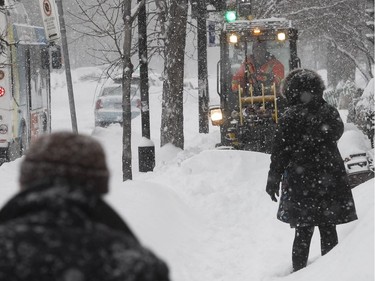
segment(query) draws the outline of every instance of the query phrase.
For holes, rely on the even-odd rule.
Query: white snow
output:
[[[364,89],[364,91],[360,99],[360,100],[356,106],[356,110],[359,111],[365,111],[369,110],[374,111],[374,91],[375,93],[374,84],[374,78],[372,78]]]
[[[80,77],[87,77],[88,72],[98,73],[94,70],[82,69],[74,72],[74,90],[79,132],[93,136],[102,143],[107,154],[107,160],[111,173],[110,192],[105,199],[120,213],[143,243],[168,263],[171,273],[171,280],[178,281],[316,281],[374,281],[374,181],[371,180],[353,189],[359,220],[345,225],[338,225],[339,245],[324,257],[320,257],[319,231],[313,236],[308,267],[291,275],[291,252],[294,230],[276,219],[277,206],[264,191],[270,158],[268,154],[230,150],[214,150],[215,143],[219,141],[219,129],[211,126],[209,134],[198,134],[198,94],[196,89],[186,89],[184,101],[185,151],[168,145],[160,149],[161,86],[150,88],[151,140],[155,146],[156,166],[153,172],[143,173],[138,172],[138,147],[143,144],[140,115],[132,121],[133,180],[122,182],[121,151],[122,129],[118,124],[105,128],[94,128],[93,108],[95,95],[100,87],[97,83]],[[55,74],[52,83],[53,131],[71,130],[67,91],[65,87],[64,74]],[[18,191],[18,170],[21,159],[3,164],[0,168],[2,183],[0,187],[0,206]],[[340,151],[345,152],[354,145],[350,139],[340,143]],[[210,93],[215,93],[216,79],[210,79]],[[361,135],[360,146],[368,148],[370,143]],[[354,128],[347,124],[348,131]]]

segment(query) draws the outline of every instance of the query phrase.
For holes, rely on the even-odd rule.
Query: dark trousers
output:
[[[308,227],[296,227],[295,232],[295,236],[292,253],[293,271],[296,271],[305,267],[306,267],[308,259],[311,240],[314,232],[314,226]],[[338,238],[335,224],[327,226],[319,226],[321,246],[321,254],[324,255],[330,251],[334,247],[338,244]]]

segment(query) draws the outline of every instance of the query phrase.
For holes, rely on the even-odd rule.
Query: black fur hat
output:
[[[67,182],[79,187],[85,188],[102,195],[108,191],[109,172],[106,163],[104,150],[100,144],[94,138],[69,132],[59,132],[41,136],[35,140],[27,151],[21,164],[19,182],[20,180],[21,189],[25,189],[40,184],[52,184],[56,182]]]
[[[325,88],[324,83],[320,75],[312,70],[306,69],[295,69],[288,74],[284,81],[283,88],[283,93],[287,100],[289,105],[304,104],[309,103],[310,101],[322,99]]]

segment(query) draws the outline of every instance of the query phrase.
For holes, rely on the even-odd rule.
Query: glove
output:
[[[266,187],[266,191],[270,196],[272,201],[277,202],[276,194],[279,198],[279,189],[280,179],[276,179],[275,177],[269,175],[268,178]]]
[[[272,201],[277,202],[276,194],[279,198],[279,183],[275,184],[273,184],[267,183],[266,190],[266,191],[270,196]]]

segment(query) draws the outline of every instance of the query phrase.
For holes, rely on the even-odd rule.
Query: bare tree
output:
[[[126,4],[131,4],[131,1],[113,0],[106,0],[108,1],[98,0],[87,1],[81,0],[74,0],[79,10],[70,13],[74,20],[74,21],[70,26],[73,30],[78,32],[83,37],[90,38],[96,42],[92,45],[88,44],[85,47],[87,52],[96,60],[99,65],[107,65],[107,75],[110,77],[116,76],[122,68],[123,62],[123,43],[125,35],[125,19],[123,13],[125,12],[125,2],[130,2]],[[131,48],[131,56],[133,56],[136,52],[135,48]]]
[[[155,13],[149,13],[149,21],[157,21],[154,31],[148,34],[149,53],[151,57],[155,53],[162,54],[164,61],[164,75],[162,109],[161,146],[170,142],[177,147],[183,148],[184,144],[183,125],[183,88],[185,44],[188,4],[188,0],[159,0],[148,2],[149,6],[156,5]],[[131,15],[131,1],[109,0],[110,1],[92,0],[89,5],[82,0],[74,0],[79,4],[80,14],[75,16],[79,21],[80,30],[82,33],[82,26],[86,26],[82,34],[94,37],[102,47],[93,50],[95,55],[103,59],[103,62],[109,63],[108,74],[122,66],[123,84],[123,91],[128,92],[133,67],[130,61],[131,57],[136,54],[136,43],[132,42],[132,38],[134,15]],[[130,102],[124,93],[123,105],[124,109],[123,123],[124,127],[123,144],[123,168],[124,180],[131,179],[131,152],[130,141],[131,137]],[[119,20],[123,14],[122,22]],[[143,6],[145,1],[142,1]]]
[[[366,22],[372,20],[366,12],[366,0],[333,0],[303,1],[283,0],[277,5],[279,13],[294,21],[295,25],[299,28],[301,35],[300,37],[306,40],[318,42],[325,45],[328,50],[327,55],[329,62],[327,63],[328,75],[334,87],[337,82],[354,76],[355,67],[359,70],[367,80],[371,79],[373,75],[371,66],[374,62],[374,45],[369,42],[366,37],[368,30]]]
[[[276,0],[254,0],[252,6],[252,16],[257,19],[265,18],[269,18],[276,15],[275,14],[278,6],[279,5],[281,4],[279,3],[284,1]]]
[[[165,37],[164,74],[161,123],[161,146],[170,143],[181,149],[184,149],[183,102],[183,90],[184,64],[186,32],[188,5],[188,0],[172,0],[174,1],[157,0],[156,3],[159,10],[159,15],[161,30]]]
[[[118,75],[120,69],[122,87],[123,101],[122,105],[123,109],[123,136],[122,159],[123,181],[132,180],[132,160],[131,137],[131,109],[130,98],[131,82],[133,70],[131,59],[134,53],[134,48],[132,48],[132,40],[133,24],[141,6],[145,4],[145,0],[141,1],[134,7],[132,7],[132,2],[128,0],[109,0],[111,1],[96,0],[90,4],[86,4],[81,0],[75,0],[80,8],[80,14],[75,14],[76,18],[86,25],[86,29],[82,33],[96,38],[103,48],[95,50],[96,54],[99,52],[104,63],[110,64],[106,71],[111,76],[114,71],[114,75]]]

